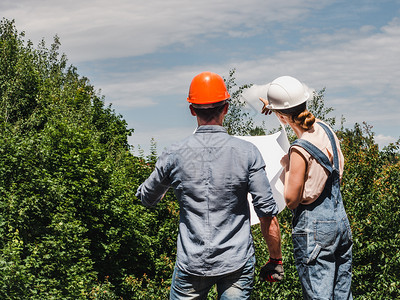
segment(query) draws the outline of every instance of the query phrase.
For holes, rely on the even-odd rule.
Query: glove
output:
[[[260,273],[260,280],[262,281],[266,281],[273,282],[282,281],[284,276],[284,271],[282,263],[282,258],[278,259],[276,259],[270,258],[268,262],[261,268]]]

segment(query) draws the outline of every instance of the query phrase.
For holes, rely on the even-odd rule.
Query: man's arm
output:
[[[149,207],[155,206],[163,197],[167,191],[170,185],[169,171],[168,166],[168,155],[164,152],[159,158],[156,163],[154,171],[151,174],[138,188],[135,196],[140,199],[143,205]]]
[[[276,216],[278,213],[278,208],[275,200],[274,200],[271,187],[265,171],[265,164],[260,153],[256,147],[253,147],[254,159],[251,165],[249,175],[249,191],[253,198],[252,202],[256,213],[259,218],[262,233],[267,245],[270,255],[270,259],[266,265],[260,269],[260,279],[264,281],[281,281],[284,275],[282,263],[281,238],[279,224]]]
[[[281,239],[280,228],[277,217],[259,217],[260,221],[261,231],[268,248],[269,252],[271,258],[277,259],[282,258],[281,245]]]
[[[266,242],[270,256],[269,261],[261,268],[260,273],[260,279],[263,281],[268,281],[272,282],[279,281],[283,280],[284,272],[282,262],[281,240],[280,229],[277,217],[259,217],[260,221],[261,231]]]

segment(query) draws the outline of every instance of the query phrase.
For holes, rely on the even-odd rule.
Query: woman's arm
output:
[[[285,175],[284,192],[284,196],[286,204],[289,209],[294,209],[301,203],[302,199],[306,173],[307,164],[305,158],[301,155],[299,151],[294,148],[292,148],[290,155],[290,161],[285,164]]]

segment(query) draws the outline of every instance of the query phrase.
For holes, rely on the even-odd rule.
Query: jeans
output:
[[[293,229],[292,235],[294,250],[294,257],[300,281],[302,285],[304,299],[316,299],[321,300],[336,299],[341,300],[352,299],[351,287],[352,267],[352,237],[349,222],[340,201],[338,207],[329,213],[326,208],[325,202],[312,209],[304,209],[298,216],[296,224]]]
[[[175,267],[172,280],[170,296],[170,300],[208,299],[207,298],[208,293],[215,283],[217,287],[218,299],[225,300],[242,300],[249,299],[253,288],[255,264],[255,258],[253,255],[243,267],[236,271],[225,275],[215,276],[197,276],[186,273],[176,267]]]

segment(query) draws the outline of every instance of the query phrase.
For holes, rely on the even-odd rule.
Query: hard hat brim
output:
[[[300,113],[306,109],[307,108],[306,104],[306,100],[298,105],[288,108],[280,109],[272,108],[268,108],[268,105],[267,108],[271,110],[276,111],[283,114],[290,115]]]

